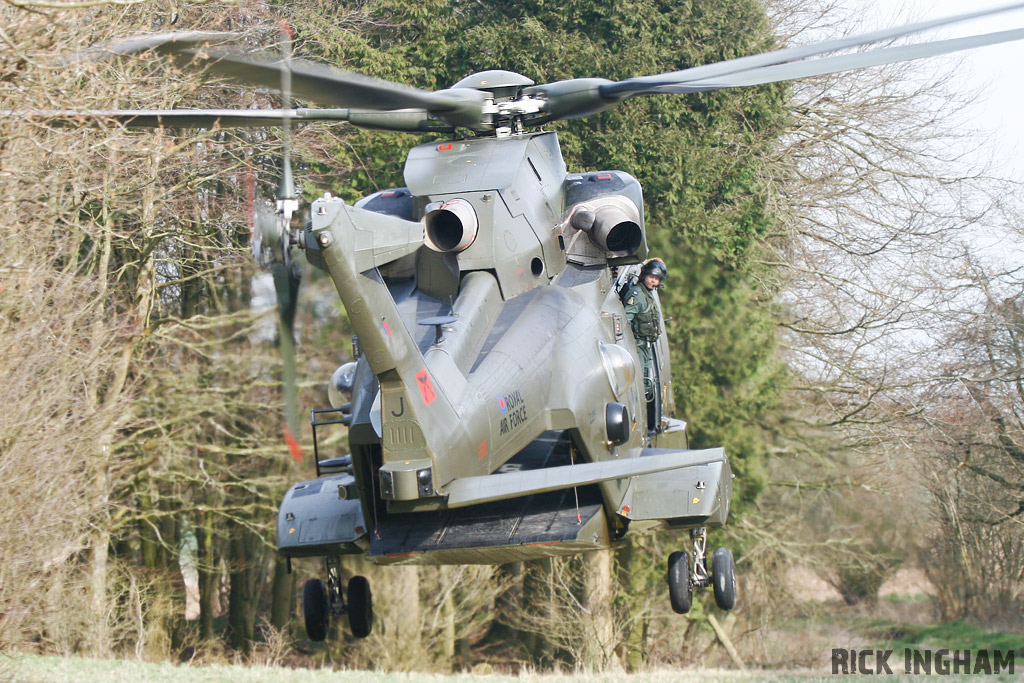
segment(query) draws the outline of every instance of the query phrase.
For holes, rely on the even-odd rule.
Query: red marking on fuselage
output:
[[[417,383],[425,405],[429,406],[436,398],[436,392],[426,368],[424,368],[416,374]]]
[[[483,440],[478,447],[478,461],[482,461],[486,456],[488,452],[488,448],[487,441]]]

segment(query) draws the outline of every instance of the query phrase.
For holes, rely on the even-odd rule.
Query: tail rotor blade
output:
[[[278,335],[282,366],[282,388],[284,396],[285,418],[281,429],[294,461],[301,462],[303,458],[297,437],[299,430],[296,359],[295,324],[301,275],[300,263],[291,258],[291,237],[288,219],[280,208],[283,202],[297,202],[293,199],[278,199],[278,211],[272,211],[266,206],[256,207],[253,223],[253,256],[261,266],[270,268],[272,274],[278,310]]]
[[[292,71],[292,31],[286,22],[282,21],[281,25],[282,57],[280,70],[281,74],[281,88],[282,110],[288,113],[291,109]],[[278,202],[294,201],[296,197],[295,187],[291,167],[290,142],[292,117],[284,116],[282,121],[283,161],[278,196]],[[291,207],[291,211],[286,216],[289,220],[293,211],[297,209],[296,205]],[[279,205],[279,211],[285,208]]]
[[[281,115],[283,149],[275,208],[272,213],[265,205],[256,209],[253,221],[253,255],[262,266],[270,268],[273,278],[278,311],[279,345],[282,363],[282,384],[285,408],[283,435],[296,462],[302,462],[302,454],[297,437],[299,431],[295,339],[294,329],[301,272],[300,264],[291,258],[292,238],[290,220],[299,207],[291,167],[290,140],[292,116],[291,101],[291,77],[292,73],[291,50],[292,35],[289,27],[283,21],[281,27],[282,58],[278,64],[282,102]]]
[[[286,263],[274,263],[272,269],[279,314],[279,342],[282,361],[282,381],[285,403],[285,437],[296,460],[301,460],[301,452],[298,448],[296,437],[298,433],[298,411],[294,325],[297,307],[299,285],[301,280],[301,270],[297,261]]]

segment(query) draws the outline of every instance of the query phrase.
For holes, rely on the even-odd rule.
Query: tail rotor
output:
[[[265,206],[258,206],[253,216],[252,254],[257,262],[272,273],[278,309],[279,344],[282,361],[282,380],[285,408],[285,419],[282,427],[283,435],[295,460],[301,463],[302,455],[298,440],[298,412],[294,325],[297,309],[301,270],[299,263],[292,258],[292,249],[297,240],[291,229],[291,221],[298,209],[298,200],[291,167],[290,139],[291,131],[291,70],[292,36],[290,28],[282,21],[281,39],[283,56],[280,63],[282,108],[285,113],[282,119],[283,132],[282,137],[283,149],[274,211]]]

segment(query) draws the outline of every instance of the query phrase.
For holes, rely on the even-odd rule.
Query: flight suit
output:
[[[643,367],[644,386],[649,398],[656,389],[654,381],[654,344],[661,332],[660,326],[659,313],[652,294],[642,283],[638,282],[630,287],[623,297],[623,302],[630,325],[637,342],[638,351]]]

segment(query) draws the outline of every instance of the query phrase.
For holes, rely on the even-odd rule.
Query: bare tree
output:
[[[951,619],[982,618],[1018,624],[1024,616],[1019,607],[1024,591],[1024,424],[1024,301],[1020,268],[996,269],[994,263],[968,259],[960,276],[971,287],[961,298],[961,308],[949,311],[944,342],[943,377],[936,381],[926,409],[921,416],[921,432],[926,435],[932,456],[922,461],[926,482],[935,499],[933,532],[922,552],[930,576],[940,589],[938,602],[943,617]]]
[[[279,437],[278,394],[272,350],[249,338],[259,316],[250,310],[246,186],[251,169],[271,165],[275,139],[267,135],[234,135],[220,131],[131,133],[114,125],[55,127],[42,116],[20,121],[5,117],[0,146],[1,209],[6,228],[2,271],[12,292],[8,334],[40,352],[35,375],[9,387],[11,403],[36,411],[29,423],[8,420],[12,452],[38,442],[50,442],[53,456],[4,459],[4,464],[30,480],[64,482],[71,489],[52,502],[35,494],[32,509],[73,517],[52,540],[42,533],[53,525],[26,526],[11,537],[34,537],[52,557],[27,559],[45,572],[36,583],[54,582],[77,594],[81,583],[88,587],[86,604],[56,598],[49,604],[68,607],[49,622],[84,614],[63,641],[101,654],[136,645],[148,626],[125,628],[169,596],[182,594],[177,558],[184,534],[199,528],[205,634],[210,636],[220,591],[217,577],[226,566],[233,591],[228,602],[238,646],[255,637],[256,607],[276,563],[268,542],[272,512],[293,468]],[[178,22],[179,26],[252,22],[259,14],[234,15],[220,7],[191,8],[173,16],[141,10],[83,7],[67,12],[0,6],[10,51],[0,52],[0,94],[6,106],[25,111],[171,105],[188,95],[200,107],[204,100],[247,97],[181,74],[168,65],[144,58],[116,64],[61,60],[81,47]],[[4,586],[4,615],[26,613],[34,583],[12,580]],[[40,619],[5,618],[12,642],[49,629]],[[65,499],[76,501],[74,512],[62,513]],[[5,354],[4,363],[16,368],[18,356]],[[125,585],[135,601],[123,599]]]
[[[964,254],[974,252],[979,236],[1004,235],[1015,185],[988,174],[978,133],[959,117],[959,104],[976,96],[951,79],[959,64],[951,59],[890,66],[794,82],[790,91],[791,125],[766,182],[776,185],[778,231],[765,244],[766,292],[779,303],[782,354],[792,372],[787,414],[767,425],[775,434],[776,457],[769,465],[769,487],[760,507],[794,539],[779,533],[761,534],[752,551],[786,561],[816,564],[849,600],[869,599],[882,579],[903,561],[916,559],[908,539],[928,521],[929,500],[942,509],[941,498],[929,498],[918,465],[932,462],[926,444],[936,437],[926,418],[943,403],[940,388],[947,384],[950,321],[961,321],[973,285],[964,276]],[[857,4],[784,1],[769,4],[780,37],[797,43],[865,28]],[[891,511],[897,507],[908,512],[893,534]],[[796,513],[802,521],[794,526],[785,519]]]

